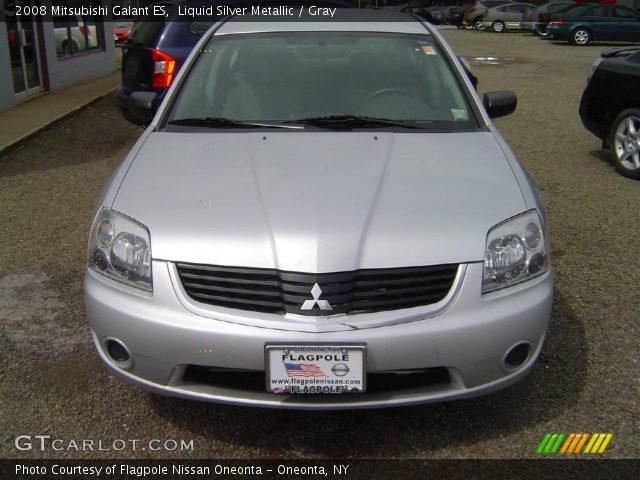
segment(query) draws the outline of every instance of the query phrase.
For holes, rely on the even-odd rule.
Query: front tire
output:
[[[624,176],[630,178],[640,180],[640,110],[634,108],[622,111],[613,122],[610,133],[609,143],[611,146],[611,157],[617,171]]]
[[[576,28],[571,34],[570,39],[570,43],[577,46],[584,46],[588,45],[591,41],[591,33],[588,29],[581,27]]]
[[[492,27],[493,32],[500,33],[502,33],[503,32],[505,28],[505,24],[501,21],[498,20],[498,21],[493,22]]]
[[[533,32],[536,35],[542,38],[548,38],[549,36],[549,34],[547,30],[546,29],[542,30],[538,27],[534,27]]]
[[[484,18],[480,16],[475,19],[474,20],[473,24],[476,29],[479,30],[485,30],[488,28],[483,25],[482,24],[482,18]]]

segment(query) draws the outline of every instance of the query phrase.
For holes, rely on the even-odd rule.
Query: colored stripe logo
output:
[[[613,436],[613,433],[572,433],[568,434],[560,433],[547,433],[540,443],[537,449],[537,454],[577,454],[581,453],[592,454],[603,454]]]

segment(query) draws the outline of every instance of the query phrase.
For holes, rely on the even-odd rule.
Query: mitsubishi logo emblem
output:
[[[318,284],[319,283],[315,283],[311,291],[313,298],[312,300],[305,300],[303,304],[300,309],[303,310],[312,310],[317,303],[320,310],[327,311],[333,310],[330,304],[327,300],[321,300],[320,298],[322,291]]]

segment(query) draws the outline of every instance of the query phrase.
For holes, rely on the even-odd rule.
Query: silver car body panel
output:
[[[153,258],[191,263],[280,269],[286,271],[329,272],[480,261],[484,258],[484,241],[489,228],[528,209],[503,151],[491,133],[419,134],[412,133],[294,132],[270,133],[175,133],[155,132],[150,135],[128,171],[112,207],[146,225],[152,233]],[[473,181],[469,182],[469,169],[473,170]]]
[[[88,315],[99,355],[111,372],[124,379],[154,392],[194,399],[255,406],[306,409],[370,408],[467,398],[502,388],[520,379],[530,371],[541,349],[551,308],[553,276],[550,272],[529,282],[481,296],[482,263],[469,264],[458,298],[445,313],[434,318],[375,328],[355,329],[327,332],[290,331],[231,323],[187,312],[174,293],[168,264],[154,260],[153,270],[154,296],[132,294],[130,290],[91,271],[87,272],[84,285]],[[302,343],[366,342],[368,372],[381,372],[440,366],[446,367],[452,379],[449,383],[396,393],[385,392],[331,396],[278,395],[191,383],[182,380],[186,365],[209,365],[217,367],[261,371],[265,369],[264,348],[266,343]],[[510,372],[502,368],[502,358],[507,349],[523,340],[533,345],[530,358],[518,371]],[[105,338],[116,338],[124,342],[132,353],[131,366],[125,369],[118,366],[106,355],[104,343]]]

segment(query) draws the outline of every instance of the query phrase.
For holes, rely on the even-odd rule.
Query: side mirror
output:
[[[495,91],[485,93],[483,99],[483,105],[490,118],[496,118],[508,115],[515,111],[517,104],[517,97],[514,91]]]
[[[148,125],[152,120],[155,113],[155,101],[158,94],[154,92],[137,91],[131,93],[127,101],[127,106],[131,117],[134,122],[142,126]]]

